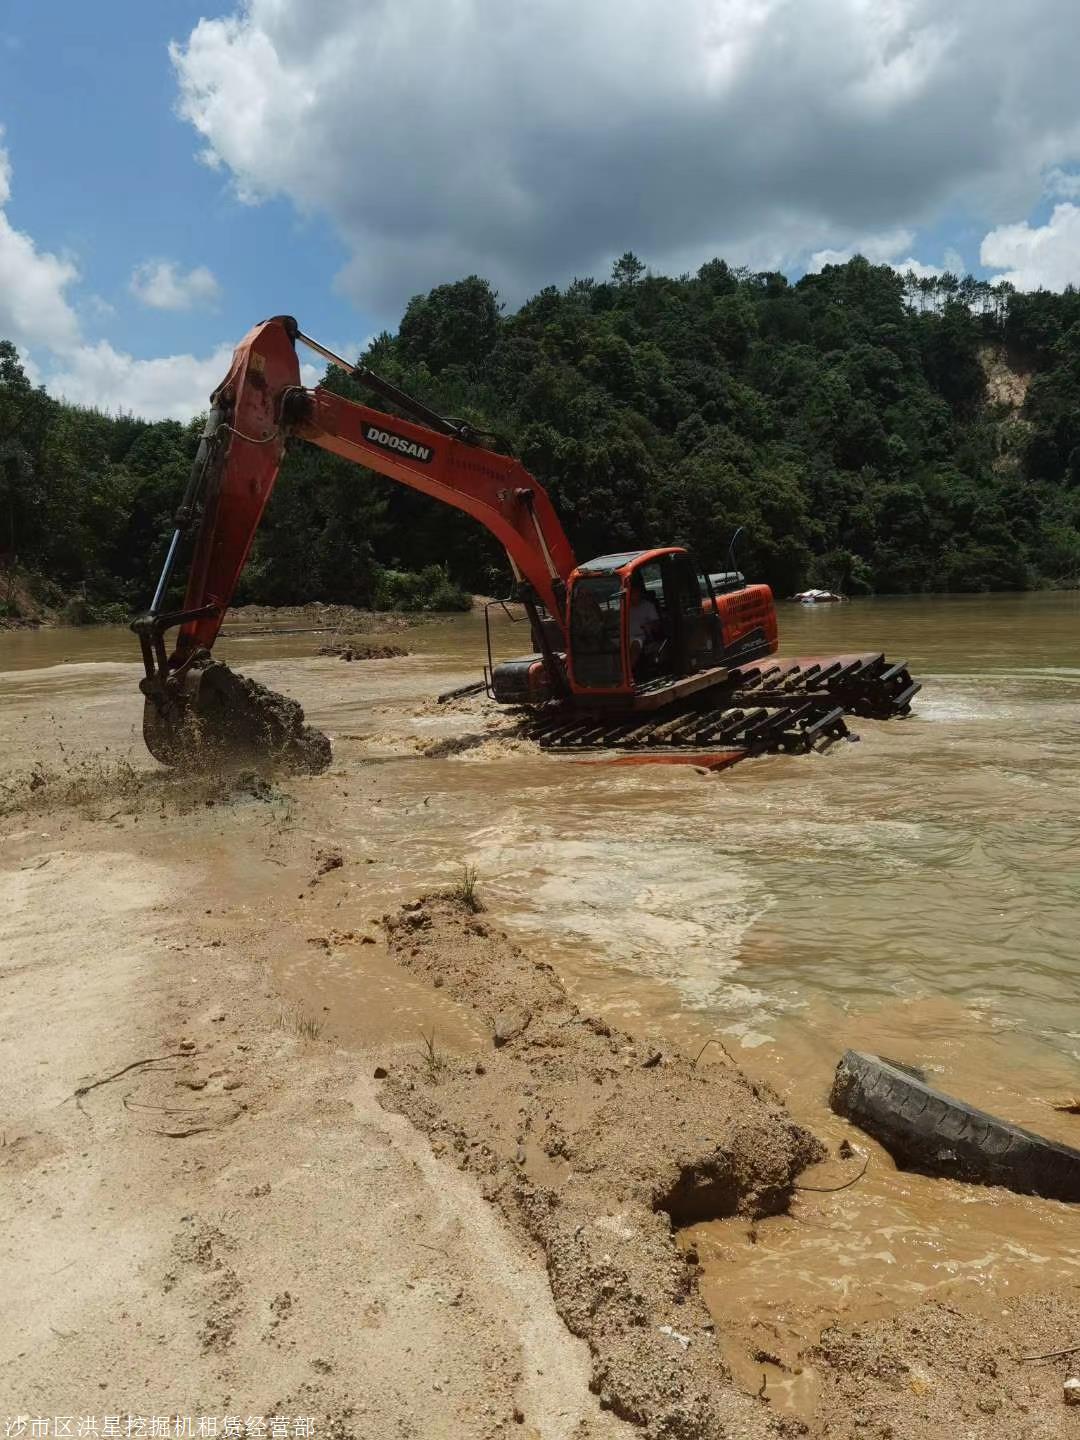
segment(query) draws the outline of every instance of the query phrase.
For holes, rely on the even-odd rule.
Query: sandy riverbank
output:
[[[543,1272],[470,1181],[434,1158],[425,1137],[379,1104],[371,1057],[321,1038],[322,1018],[297,1008],[279,994],[264,959],[265,924],[256,887],[241,907],[226,906],[196,856],[202,837],[220,837],[223,804],[232,839],[242,845],[278,834],[271,802],[246,796],[154,823],[146,813],[105,821],[50,814],[6,837],[2,886],[4,1109],[0,1178],[4,1198],[1,1410],[6,1414],[313,1415],[318,1435],[498,1436],[523,1412],[537,1435],[601,1437],[616,1433],[588,1389],[588,1355],[558,1319]],[[343,924],[315,847],[298,838],[261,859],[274,888],[284,879],[312,901],[287,940],[302,948],[330,920]],[[412,1026],[386,1027],[381,1051],[416,1044]]]
[[[549,967],[535,965],[501,933],[497,918],[450,899],[411,903],[385,926],[350,900],[350,873],[367,858],[341,851],[316,826],[320,786],[346,784],[341,776],[211,790],[134,782],[126,795],[80,793],[78,808],[45,806],[5,817],[2,923],[5,1107],[0,1155],[7,1304],[0,1327],[5,1413],[311,1414],[320,1433],[362,1436],[664,1436],[875,1435],[927,1440],[958,1414],[976,1437],[1060,1436],[1064,1363],[1019,1366],[1011,1355],[1055,1348],[1080,1332],[1077,1292],[1002,1302],[992,1319],[928,1305],[876,1326],[836,1329],[806,1358],[821,1379],[815,1414],[799,1414],[734,1380],[721,1354],[749,1317],[705,1311],[694,1252],[679,1248],[670,1220],[783,1211],[802,1166],[823,1152],[768,1094],[723,1064],[701,1064],[576,1009]],[[282,957],[313,950],[353,976],[365,1015],[346,1046],[333,1036],[333,1018],[282,992]]]
[[[344,1436],[742,1437],[795,1436],[927,1440],[957,1428],[979,1440],[1045,1440],[1067,1433],[1062,1391],[1069,1358],[1031,1365],[1015,1359],[1080,1341],[1080,1291],[1067,1275],[1037,1262],[985,1282],[979,1299],[894,1306],[879,1320],[858,1312],[793,1349],[789,1333],[770,1342],[778,1291],[756,1310],[748,1258],[770,1247],[775,1225],[822,1231],[825,1260],[839,1256],[815,1199],[861,1223],[852,1195],[802,1196],[795,1185],[839,1185],[856,1169],[828,1134],[828,1160],[802,1173],[819,1151],[812,1135],[714,1046],[703,1055],[595,1000],[576,1001],[560,974],[505,937],[497,891],[482,913],[445,898],[425,900],[409,838],[435,823],[459,795],[470,755],[387,765],[375,736],[413,714],[410,752],[476,727],[469,715],[412,698],[419,657],[388,661],[379,686],[396,699],[354,718],[353,667],[311,658],[270,681],[312,698],[335,729],[336,760],[323,776],[182,782],[153,769],[135,740],[130,666],[62,667],[9,702],[9,769],[0,823],[0,1061],[8,1078],[0,1136],[4,1308],[0,1320],[4,1414],[312,1415],[317,1433]],[[700,1219],[728,1214],[723,1243],[699,1244]],[[792,1309],[803,1293],[796,1257],[788,1281]],[[852,1131],[880,1174],[888,1159]],[[462,854],[446,853],[448,892]]]

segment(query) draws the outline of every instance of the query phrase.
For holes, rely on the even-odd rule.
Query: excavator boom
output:
[[[255,327],[237,347],[228,375],[212,396],[212,409],[198,466],[205,466],[197,537],[182,610],[192,617],[181,622],[174,660],[177,665],[196,648],[211,649],[220,628],[277,477],[288,437],[300,437],[467,513],[484,525],[504,546],[517,580],[526,582],[523,597],[543,605],[562,631],[564,624],[566,582],[575,565],[573,551],[545,490],[517,460],[479,445],[467,426],[455,426],[423,408],[441,430],[365,406],[322,388],[302,388],[295,341],[303,337],[292,317],[276,317]],[[366,380],[371,373],[319,347],[343,369]],[[403,403],[416,403],[376,377],[370,377]],[[190,524],[198,497],[192,497],[179,521]]]
[[[213,751],[254,758],[267,751],[310,769],[329,762],[329,743],[304,726],[301,707],[238,677],[209,658],[275,484],[289,438],[301,438],[472,515],[503,544],[543,662],[549,693],[563,693],[567,682],[558,646],[565,651],[567,579],[575,567],[573,551],[545,491],[517,460],[483,446],[470,426],[444,419],[362,366],[355,366],[302,334],[292,316],[277,316],[254,327],[235,350],[229,372],[211,397],[211,408],[150,610],[133,623],[144,656],[144,736],[151,753],[169,765],[201,762]],[[320,388],[309,390],[302,386],[296,343],[301,340],[418,419],[380,411]],[[188,532],[195,534],[182,608],[171,613],[163,607],[172,575]],[[178,634],[170,654],[164,636],[175,627]]]

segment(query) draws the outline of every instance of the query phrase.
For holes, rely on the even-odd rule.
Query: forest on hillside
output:
[[[615,263],[610,279],[547,288],[508,314],[487,281],[471,276],[411,300],[395,333],[377,336],[363,361],[436,409],[498,435],[548,489],[579,557],[650,544],[687,544],[711,569],[724,567],[731,535],[740,525],[739,567],[784,595],[811,583],[859,593],[980,591],[1080,584],[1080,293],[1028,293],[952,275],[922,280],[857,258],[790,283],[783,275],[736,270],[714,259],[692,276],[655,276],[629,252]],[[28,382],[12,345],[0,341],[0,606],[17,607],[3,573],[24,575],[46,603],[68,599],[70,618],[120,618],[148,602],[202,425],[108,416],[62,404]],[[291,446],[242,583],[241,600],[280,604],[317,600],[403,608],[453,608],[468,590],[507,594],[510,579],[499,548],[467,518],[308,445]],[[325,384],[359,396],[349,374],[330,368]]]

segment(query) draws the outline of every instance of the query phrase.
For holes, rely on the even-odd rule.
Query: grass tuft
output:
[[[465,863],[462,867],[462,876],[450,890],[451,897],[471,913],[479,913],[485,908],[477,893],[478,871],[475,866]]]
[[[280,1010],[277,1022],[277,1028],[295,1033],[298,1037],[310,1040],[317,1040],[321,1035],[323,1024],[321,1020],[307,1013],[301,1006],[297,1005],[293,1010]]]
[[[446,1065],[445,1059],[437,1050],[435,1044],[435,1032],[433,1028],[429,1035],[421,1031],[421,1037],[423,1044],[420,1054],[427,1070],[428,1077],[433,1083],[437,1083]]]

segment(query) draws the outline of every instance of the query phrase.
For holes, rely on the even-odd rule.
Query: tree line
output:
[[[811,583],[858,593],[979,591],[1076,584],[1080,573],[1080,297],[1075,290],[1024,294],[969,277],[904,275],[859,257],[797,280],[709,261],[692,276],[657,276],[627,252],[607,279],[546,288],[509,314],[490,285],[476,276],[443,285],[409,302],[398,328],[373,340],[363,362],[442,412],[468,421],[514,452],[548,489],[579,557],[650,544],[685,543],[711,568],[722,568],[734,530],[740,527],[739,566],[785,595]],[[111,416],[62,404],[28,382],[12,345],[0,342],[0,559],[32,575],[44,598],[76,595],[89,617],[115,618],[146,604],[202,425]],[[470,590],[506,594],[509,579],[502,553],[468,518],[299,441],[290,447],[237,599],[290,604],[315,599],[385,607],[454,608]],[[331,366],[324,384],[366,400],[349,375]]]

